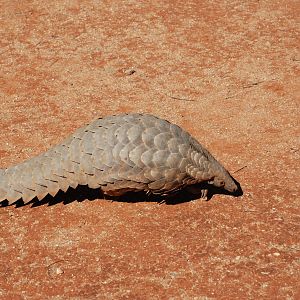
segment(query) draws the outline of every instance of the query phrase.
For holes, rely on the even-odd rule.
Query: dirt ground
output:
[[[136,0],[72,1],[16,1],[0,0],[0,166],[4,168],[43,152],[86,123],[98,117],[121,112],[148,112],[178,124],[191,133],[221,161],[241,184],[245,195],[237,198],[226,195],[215,195],[209,202],[198,199],[172,205],[146,201],[121,202],[97,199],[91,202],[78,194],[78,201],[37,206],[6,207],[0,208],[0,299],[300,299],[299,184],[300,125],[299,26],[299,2],[292,0],[211,1],[207,0],[168,1],[164,0],[140,1]]]

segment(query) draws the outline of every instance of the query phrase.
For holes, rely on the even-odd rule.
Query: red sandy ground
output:
[[[102,200],[74,202],[65,204],[0,208],[0,299],[286,299],[300,299],[299,160],[299,100],[299,1],[288,0],[212,1],[207,0],[169,1],[163,0],[141,1],[136,0],[72,1],[1,1],[0,5],[0,166],[4,168],[43,152],[79,127],[97,117],[122,112],[148,112],[167,119],[187,129],[230,170],[243,187],[244,195],[239,198],[216,194],[211,201],[196,200],[173,205],[144,202],[131,203]]]

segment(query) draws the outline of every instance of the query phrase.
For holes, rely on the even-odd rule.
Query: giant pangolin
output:
[[[0,169],[0,201],[7,200],[11,204],[20,199],[27,203],[36,197],[41,200],[48,194],[55,196],[59,190],[66,191],[70,187],[75,188],[79,185],[88,185],[91,189],[100,188],[104,194],[116,196],[121,195],[129,191],[144,191],[148,193],[166,195],[196,183],[205,182],[232,192],[237,191],[237,186],[227,170],[202,146],[188,133],[178,126],[157,117],[147,114],[130,113],[100,118],[88,125],[78,130],[61,143],[44,153],[17,165],[4,169]]]

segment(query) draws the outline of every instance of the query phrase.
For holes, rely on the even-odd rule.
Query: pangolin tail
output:
[[[34,198],[43,199],[48,194],[55,196],[59,190],[66,191],[70,186],[76,188],[78,184],[85,183],[84,178],[79,178],[78,174],[80,174],[79,170],[75,170],[74,168],[80,168],[79,164],[70,161],[68,145],[59,145],[42,154],[17,165],[4,169],[0,169],[0,202],[6,200],[11,204],[21,199],[26,203],[30,202]]]

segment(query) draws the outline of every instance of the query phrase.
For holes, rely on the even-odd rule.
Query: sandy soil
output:
[[[228,168],[242,185],[245,194],[239,198],[216,194],[210,201],[196,200],[170,205],[144,201],[130,202],[113,202],[101,199],[77,201],[66,204],[0,208],[0,299],[267,299],[300,299],[299,160],[300,135],[299,116],[300,97],[299,62],[299,2],[292,0],[208,1],[122,0],[86,1],[0,1],[0,166],[4,168],[43,152],[79,127],[97,117],[120,112],[148,112],[170,120],[188,130]]]

